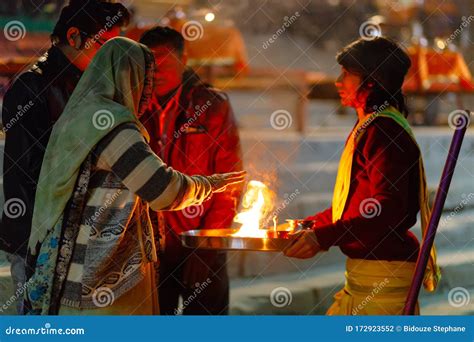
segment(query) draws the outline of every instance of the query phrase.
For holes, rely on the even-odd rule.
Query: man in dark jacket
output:
[[[185,68],[184,40],[180,33],[170,28],[157,27],[144,33],[140,41],[151,49],[155,56],[156,66],[154,99],[149,112],[141,119],[151,136],[151,145],[155,152],[169,165],[181,172],[208,175],[218,172],[242,171],[240,143],[237,128],[230,103],[225,94],[202,83],[197,75]],[[180,232],[197,229],[229,228],[233,221],[242,189],[238,187],[231,192],[216,195],[209,201],[198,207],[193,207],[177,212],[164,212],[161,227],[165,229],[164,249],[160,256],[160,271],[159,290],[160,312],[167,315],[180,313],[193,315],[206,314],[218,315],[228,313],[229,287],[225,253],[221,252],[193,250],[182,247],[179,236]],[[178,296],[182,296],[183,306],[178,308]]]
[[[36,188],[44,154],[52,127],[61,114],[81,75],[100,47],[107,40],[120,34],[120,27],[128,23],[129,13],[123,5],[90,0],[84,1],[72,0],[63,10],[51,36],[53,44],[46,54],[29,70],[20,75],[5,94],[2,111],[2,121],[6,135],[4,155],[4,191],[5,201],[0,230],[0,249],[6,251],[11,264],[11,270],[14,286],[24,293],[25,271],[25,260],[31,227]],[[22,305],[18,303],[18,311],[22,312]]]

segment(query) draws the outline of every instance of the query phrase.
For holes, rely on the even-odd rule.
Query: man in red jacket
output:
[[[242,170],[240,142],[234,116],[227,95],[201,82],[198,76],[186,68],[186,56],[184,52],[184,40],[180,33],[170,28],[156,27],[143,34],[140,41],[151,49],[155,56],[156,63],[154,99],[148,112],[141,119],[150,134],[152,149],[169,165],[183,173],[208,175],[218,172],[225,172]],[[223,194],[218,194],[201,206],[188,208],[179,212],[164,212],[159,226],[166,231],[162,233],[165,242],[160,257],[160,272],[159,292],[160,310],[162,314],[187,314],[196,315],[209,314],[216,315],[228,313],[229,287],[225,253],[212,251],[193,250],[182,247],[179,236],[181,232],[196,229],[226,228],[232,225],[242,188],[237,188]],[[182,296],[183,306],[178,308],[178,296]]]

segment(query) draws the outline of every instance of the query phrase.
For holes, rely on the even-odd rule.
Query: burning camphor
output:
[[[275,193],[268,188],[265,184],[259,181],[253,180],[248,183],[247,188],[242,200],[242,210],[234,217],[234,221],[241,224],[240,229],[227,228],[219,229],[206,229],[194,230],[181,233],[181,237],[183,245],[190,248],[212,249],[219,250],[280,251],[284,250],[292,240],[289,236],[293,228],[286,224],[283,227],[277,226],[276,217],[272,217],[275,213],[273,210],[276,198]],[[269,229],[271,225],[271,218],[274,218],[273,229]]]
[[[238,231],[232,236],[243,237],[248,237],[263,238],[267,237],[267,232],[268,230],[260,226],[261,224],[271,211],[273,208],[273,203],[275,199],[275,194],[263,183],[259,181],[253,180],[248,183],[247,188],[242,201],[243,210],[236,215],[233,222],[241,223],[242,225]]]

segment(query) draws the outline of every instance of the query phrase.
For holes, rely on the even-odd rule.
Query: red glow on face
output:
[[[363,100],[359,90],[361,83],[361,78],[360,76],[350,72],[343,67],[342,68],[341,73],[337,79],[335,83],[339,95],[341,99],[341,105],[346,106],[357,108],[365,106],[365,99]]]
[[[160,46],[151,49],[154,55],[156,64],[155,71],[155,91],[158,96],[163,96],[175,89],[182,83],[182,76],[185,69],[185,58],[172,48],[165,46]]]
[[[85,48],[81,49],[80,53],[76,59],[76,65],[83,71],[84,71],[97,53],[103,44],[108,40],[116,37],[120,35],[120,27],[113,27],[108,30],[104,32],[93,36],[88,38],[84,44]]]

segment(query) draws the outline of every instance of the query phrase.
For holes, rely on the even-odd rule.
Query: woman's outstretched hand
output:
[[[244,182],[246,174],[246,171],[240,171],[236,172],[233,172],[221,174],[216,174],[206,177],[210,182],[212,186],[213,192],[216,193],[222,192],[226,190],[227,186],[238,184]]]

